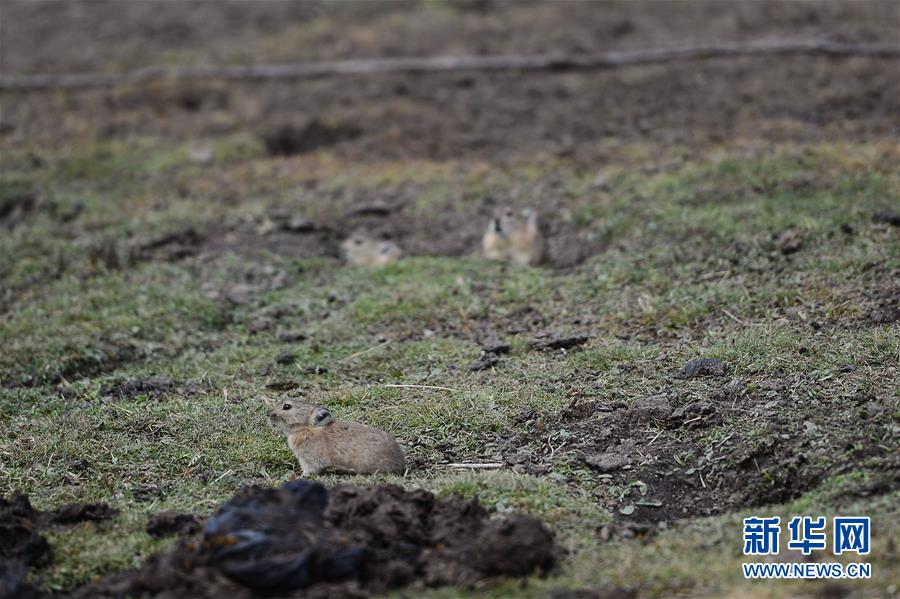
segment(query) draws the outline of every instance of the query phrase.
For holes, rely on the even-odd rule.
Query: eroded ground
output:
[[[106,502],[121,512],[113,520],[48,530],[52,559],[30,572],[35,585],[66,592],[98,575],[114,574],[169,546],[175,538],[147,534],[148,519],[167,510],[204,518],[246,484],[275,485],[296,477],[294,457],[266,424],[264,400],[302,393],[330,406],[338,415],[384,428],[404,444],[412,470],[407,477],[322,477],[325,484],[386,482],[479,499],[502,514],[519,509],[546,521],[568,553],[548,577],[478,586],[481,593],[544,596],[550,589],[605,589],[649,594],[882,596],[896,592],[900,317],[897,145],[900,86],[896,60],[795,57],[775,60],[740,59],[591,73],[385,77],[244,85],[211,82],[61,93],[3,94],[0,205],[0,495],[20,488],[43,510],[70,502]],[[653,47],[701,40],[812,37],[861,42],[895,41],[900,23],[892,2],[823,3],[507,4],[502,3],[342,5],[232,3],[150,11],[136,4],[69,3],[51,16],[45,4],[3,3],[3,72],[109,70],[159,63],[274,61],[413,54],[576,51]],[[747,583],[740,578],[740,518],[748,514],[852,514],[873,516],[872,581],[823,584]],[[550,242],[549,265],[515,269],[487,262],[475,251],[489,213],[499,204],[539,207]],[[381,271],[341,266],[337,244],[358,227],[394,238],[411,257]],[[447,463],[502,463],[500,471],[458,471]],[[701,357],[721,360],[695,372],[684,366]],[[435,596],[466,594],[471,588],[456,585]]]

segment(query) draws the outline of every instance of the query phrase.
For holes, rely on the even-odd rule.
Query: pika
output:
[[[280,407],[268,413],[268,421],[273,428],[287,436],[288,445],[301,464],[303,477],[318,474],[327,469],[350,473],[369,474],[376,472],[402,474],[405,470],[405,458],[402,450],[394,438],[382,431],[360,423],[336,420],[326,408],[297,401],[285,400]]]
[[[545,242],[544,238],[538,226],[537,212],[529,207],[518,212],[509,207],[497,209],[482,239],[482,249],[485,256],[490,259],[507,261],[519,265],[535,265],[543,262]]]
[[[356,266],[383,266],[396,261],[404,254],[402,250],[395,242],[388,240],[380,240],[374,239],[361,232],[355,232],[341,244],[342,253],[349,264]]]

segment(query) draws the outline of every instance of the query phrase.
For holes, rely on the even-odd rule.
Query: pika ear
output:
[[[311,426],[325,426],[333,421],[333,417],[329,410],[323,407],[315,408],[311,416]]]

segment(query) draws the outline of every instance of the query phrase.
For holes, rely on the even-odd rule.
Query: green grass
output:
[[[360,193],[413,185],[411,214],[424,215],[495,192],[525,205],[540,201],[543,180],[561,180],[560,192],[576,225],[610,245],[574,269],[506,268],[475,257],[412,257],[378,271],[343,267],[335,259],[249,254],[237,243],[204,260],[119,262],[103,258],[103,243],[124,256],[135,240],[220,221],[251,222],[287,199],[310,172],[282,159],[265,158],[255,140],[236,136],[212,141],[214,168],[185,161],[189,146],[152,139],[66,148],[29,163],[26,147],[4,152],[0,201],[30,189],[60,214],[81,201],[82,213],[68,223],[42,207],[0,238],[0,339],[0,494],[21,488],[42,508],[69,501],[108,501],[122,512],[98,531],[90,524],[51,533],[54,562],[34,574],[47,589],[65,589],[98,575],[129,568],[172,541],[151,539],[144,531],[147,516],[167,508],[206,514],[245,484],[277,484],[296,476],[296,464],[285,443],[264,423],[265,403],[282,394],[266,385],[288,381],[341,416],[377,425],[398,437],[420,468],[406,477],[322,477],[326,483],[387,481],[480,499],[497,510],[522,509],[545,519],[569,553],[548,579],[496,582],[478,591],[485,596],[542,596],[550,589],[617,585],[638,589],[642,595],[787,595],[814,592],[817,585],[746,583],[740,576],[739,513],[674,524],[648,541],[601,541],[596,531],[613,517],[593,497],[604,482],[564,448],[547,476],[449,471],[446,461],[496,461],[498,440],[523,431],[563,440],[566,428],[540,431],[517,416],[529,408],[549,421],[576,396],[628,403],[673,387],[672,375],[684,362],[700,355],[723,358],[752,395],[767,378],[798,380],[795,396],[811,402],[870,396],[884,403],[899,390],[900,336],[897,325],[868,319],[879,298],[897,292],[889,277],[900,267],[897,230],[871,223],[871,213],[898,205],[900,180],[872,150],[851,146],[776,147],[767,157],[700,160],[645,176],[625,157],[603,190],[592,184],[595,174],[563,163],[510,166],[501,170],[470,164],[337,164],[324,154],[310,157],[329,182],[307,194],[300,212],[311,215],[327,212],[335,188]],[[874,578],[858,588],[874,596],[896,592],[897,493],[850,500],[872,475],[871,461],[850,472],[837,473],[791,503],[760,508],[759,514],[834,513],[846,509],[872,515],[875,523]],[[555,329],[592,332],[584,349],[564,354],[526,352],[528,333],[506,332],[527,317]],[[284,287],[259,290],[248,304],[230,305],[220,294],[263,264],[289,273]],[[127,378],[163,375],[181,385],[163,396],[104,397],[104,390]],[[470,374],[466,367],[480,352],[476,339],[489,328],[510,341],[513,349],[494,370]],[[730,417],[697,438],[696,456],[734,433],[764,443],[766,428]],[[803,249],[789,257],[777,252],[772,237],[790,226],[804,233]],[[705,399],[717,390],[713,381],[680,382],[682,397]],[[886,456],[896,456],[896,431],[877,427]],[[308,339],[285,344],[276,332],[302,329]],[[466,595],[464,589],[435,589],[427,597]],[[272,328],[254,332],[251,325],[262,317],[273,319]],[[277,364],[277,355],[292,351],[294,364]],[[323,365],[329,372],[310,375],[309,365]],[[225,189],[240,201],[222,202]]]

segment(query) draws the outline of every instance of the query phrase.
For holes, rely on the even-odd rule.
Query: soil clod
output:
[[[163,376],[152,376],[154,377],[128,379],[124,382],[114,385],[103,390],[102,395],[119,399],[127,399],[139,395],[147,395],[154,398],[172,391],[178,387],[178,383],[169,377]]]
[[[195,534],[201,530],[201,522],[195,515],[179,513],[170,511],[164,511],[150,518],[146,529],[148,534],[155,537],[161,537],[173,535],[190,535]]]
[[[117,510],[104,503],[80,504],[75,503],[65,505],[54,511],[51,522],[55,524],[69,525],[87,521],[101,521],[114,518],[118,514]]]
[[[357,126],[349,124],[328,124],[315,117],[302,127],[289,124],[280,126],[263,134],[263,140],[269,154],[275,156],[289,156],[312,151],[321,147],[325,147],[358,137],[362,132]]]
[[[540,351],[556,349],[570,349],[582,345],[588,341],[589,337],[585,335],[570,335],[550,333],[535,336],[535,337],[529,341],[527,345],[528,349]]]
[[[585,461],[588,465],[602,473],[606,473],[624,469],[632,464],[632,460],[626,455],[615,452],[603,452],[605,453],[591,454],[585,457]]]
[[[782,254],[787,255],[795,253],[801,250],[803,246],[804,238],[802,233],[795,229],[787,229],[776,238],[776,246]]]
[[[888,224],[895,227],[900,227],[900,212],[879,211],[875,213],[872,218],[872,222],[879,224]]]
[[[277,338],[282,342],[287,343],[292,343],[302,341],[307,339],[307,335],[301,331],[282,331],[277,334]]]
[[[292,352],[286,351],[278,354],[275,359],[276,363],[282,365],[288,365],[293,364],[296,360],[296,355]]]
[[[489,369],[493,367],[500,362],[500,358],[496,354],[488,352],[484,352],[481,357],[468,365],[468,371],[474,372]]]

